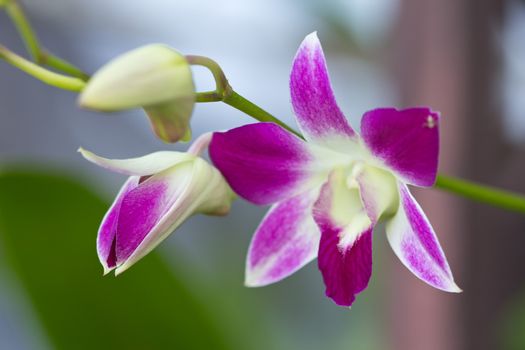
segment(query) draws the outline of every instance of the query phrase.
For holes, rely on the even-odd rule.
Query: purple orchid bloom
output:
[[[212,135],[208,133],[197,139],[187,152],[174,152],[166,151],[152,153],[142,157],[132,159],[118,160],[103,158],[83,149],[78,150],[87,160],[109,170],[130,176],[123,186],[104,218],[99,229],[97,241],[98,256],[106,274],[115,269],[115,275],[122,273],[151,251],[190,216],[197,213],[212,215],[226,215],[235,196],[223,177],[216,168],[198,156],[208,145]]]
[[[290,83],[292,104],[298,124],[306,142],[276,124],[260,123],[239,127],[223,133],[214,133],[209,151],[212,160],[236,193],[253,203],[273,205],[254,234],[248,253],[246,271],[246,286],[263,286],[283,279],[296,271],[316,257],[326,286],[326,295],[339,305],[350,306],[355,299],[355,295],[365,289],[370,279],[372,267],[372,230],[380,220],[385,220],[387,238],[392,248],[403,264],[419,278],[435,288],[450,292],[460,292],[432,227],[406,185],[431,187],[436,179],[439,148],[438,122],[439,114],[427,108],[413,108],[402,110],[391,108],[375,109],[364,114],[361,123],[361,137],[352,129],[335,101],[330,82],[323,52],[315,32],[305,38],[294,59]]]

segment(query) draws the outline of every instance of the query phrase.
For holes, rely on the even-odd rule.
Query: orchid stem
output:
[[[61,89],[78,92],[84,89],[85,83],[82,79],[60,74],[46,69],[14,53],[0,44],[0,59],[4,59],[5,61],[41,81],[45,83]]]
[[[0,2],[5,8],[7,13],[13,22],[23,41],[29,54],[32,58],[34,62],[40,65],[45,65],[72,76],[76,77],[85,81],[89,80],[89,75],[88,75],[70,63],[48,52],[41,47],[34,31],[28,19],[19,3],[15,0],[4,0],[4,2]]]
[[[228,83],[228,81],[222,69],[218,63],[212,59],[204,56],[192,55],[187,55],[186,58],[189,64],[203,66],[210,70],[213,75],[216,85],[216,91],[220,93],[226,93],[228,89],[231,89]]]
[[[225,103],[241,111],[255,119],[261,122],[272,122],[279,125],[298,136],[298,137],[303,138],[301,134],[296,131],[285,123],[251,102],[240,95],[233,90],[223,101]]]
[[[522,213],[525,213],[525,196],[487,186],[464,180],[442,175],[438,175],[434,188],[453,193],[460,196],[479,202],[488,204],[505,209]]]
[[[215,80],[216,86],[216,90],[197,93],[196,98],[197,102],[217,102],[221,101],[237,109],[261,122],[272,122],[279,125],[298,136],[302,138],[301,134],[296,131],[280,120],[253,103],[240,95],[232,89],[220,65],[215,61],[207,57],[192,55],[187,55],[186,58],[190,64],[203,66],[210,70]]]

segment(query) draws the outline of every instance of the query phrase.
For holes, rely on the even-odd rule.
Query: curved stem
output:
[[[22,9],[18,3],[14,0],[8,0],[6,6],[6,11],[9,16],[15,25],[15,26],[23,40],[27,50],[29,54],[35,62],[38,62],[40,49],[38,41],[36,35]]]
[[[89,80],[90,76],[79,69],[70,63],[52,54],[47,51],[42,49],[40,52],[39,57],[38,63],[45,65],[67,74],[80,79],[87,82]]]
[[[84,88],[85,82],[81,79],[59,74],[48,70],[14,53],[0,44],[0,58],[41,81],[50,85],[63,89],[78,92]]]
[[[22,8],[16,0],[7,0],[4,4],[7,13],[13,22],[25,44],[26,48],[35,63],[45,65],[86,81],[90,78],[88,75],[70,63],[48,52],[41,47],[34,31]]]
[[[190,64],[204,66],[210,70],[214,77],[216,85],[216,91],[198,92],[196,98],[197,102],[216,102],[221,101],[239,110],[261,122],[273,122],[302,138],[302,135],[277,118],[237,93],[232,88],[229,84],[225,74],[219,64],[215,61],[207,57],[192,55],[187,55],[186,58]]]
[[[493,205],[505,209],[525,213],[525,197],[508,191],[502,190],[487,186],[464,180],[442,175],[439,175],[434,186],[435,188],[450,192],[475,201]]]
[[[192,55],[187,55],[186,58],[189,64],[193,65],[197,65],[205,67],[210,70],[214,78],[216,85],[216,90],[213,92],[205,92],[200,94],[206,94],[217,93],[216,98],[220,98],[215,101],[201,101],[204,102],[214,102],[222,100],[221,96],[228,94],[231,90],[231,88],[225,75],[222,69],[219,64],[215,61],[209,58],[204,56]]]

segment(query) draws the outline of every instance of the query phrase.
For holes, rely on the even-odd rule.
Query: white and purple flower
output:
[[[198,156],[208,145],[212,134],[205,134],[196,140],[187,152],[155,152],[139,158],[120,160],[103,158],[83,149],[79,150],[86,159],[106,169],[130,176],[120,191],[104,218],[99,229],[97,241],[97,252],[105,274],[115,269],[116,274],[122,273],[151,251],[190,216],[197,213],[212,215],[226,215],[235,196],[223,177],[216,168]]]
[[[290,83],[292,103],[298,124],[306,142],[276,124],[260,123],[243,126],[223,133],[214,133],[209,151],[213,162],[237,194],[256,204],[274,204],[255,233],[247,256],[246,281],[247,286],[262,286],[281,280],[296,271],[316,257],[326,286],[326,294],[339,305],[350,306],[359,292],[366,288],[370,278],[372,267],[372,230],[380,220],[386,221],[386,234],[392,248],[404,265],[418,277],[432,286],[445,291],[459,292],[446,259],[430,223],[410,192],[407,185],[431,187],[436,179],[439,149],[438,114],[427,108],[415,108],[400,110],[385,108],[368,111],[361,120],[361,137],[351,127],[336,103],[330,83],[323,52],[316,34],[312,32],[302,43],[293,63]]]

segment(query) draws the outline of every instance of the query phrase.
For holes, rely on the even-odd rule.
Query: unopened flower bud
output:
[[[154,131],[159,138],[167,142],[186,141],[191,138],[189,123],[195,102],[195,88],[192,77],[190,66],[185,57],[173,49],[161,44],[152,44],[128,52],[114,59],[100,69],[90,80],[81,94],[79,100],[80,105],[86,108],[104,112],[120,111],[135,108],[143,108],[149,116]]]

